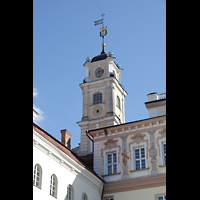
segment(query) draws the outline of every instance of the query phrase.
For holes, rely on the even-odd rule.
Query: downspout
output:
[[[84,131],[86,132],[86,136],[92,141],[93,145],[93,156],[94,154],[94,141],[90,138],[94,136],[90,135],[90,134],[88,130]]]
[[[103,187],[102,191],[101,200],[103,200],[104,187],[104,181],[103,183]]]
[[[92,141],[93,145],[93,157],[94,155],[94,141],[90,138],[93,137],[89,132],[90,131],[86,130],[86,136]],[[103,200],[104,186],[105,185],[103,180],[103,185],[101,197],[101,200]],[[104,129],[104,130],[107,136],[107,129]]]

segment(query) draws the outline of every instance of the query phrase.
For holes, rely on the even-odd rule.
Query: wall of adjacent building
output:
[[[73,189],[73,200],[79,200],[82,198],[82,194],[85,193],[89,199],[99,200],[101,199],[102,189],[103,185],[101,181],[90,172],[78,164],[52,144],[48,141],[41,137],[34,130],[34,134],[33,143],[33,175],[34,173],[34,167],[37,163],[41,166],[42,172],[41,189],[33,185],[33,200],[44,199],[49,199],[55,200],[55,197],[50,195],[50,179],[52,174],[55,174],[58,180],[57,195],[56,199],[60,199],[64,200],[67,196],[67,188],[70,183]]]
[[[123,179],[123,167],[126,166],[128,173],[128,178],[131,178],[148,175],[159,173],[166,173],[166,167],[163,163],[162,152],[162,143],[166,141],[166,124],[163,119],[166,117],[161,117],[151,120],[156,122],[154,126],[151,122],[149,126],[149,120],[141,122],[129,124],[127,126],[128,130],[124,130],[124,124],[122,129],[118,126],[107,129],[107,135],[105,135],[104,130],[101,130],[103,135],[99,132],[94,138],[94,170],[99,176],[103,176],[106,181],[119,180]],[[104,156],[107,155],[103,152],[112,152],[117,150],[118,164],[118,171],[119,175],[112,175],[104,177],[105,173],[105,165],[106,165]],[[134,170],[133,164],[134,166],[133,155],[134,153],[133,148],[139,146],[145,146],[146,164],[146,169]],[[124,157],[121,153],[125,153],[129,158],[124,161]],[[125,146],[123,144],[123,136],[128,136],[124,140],[126,140]],[[152,139],[150,134],[152,131]],[[143,122],[144,126],[141,126]],[[112,146],[109,145],[111,142]]]

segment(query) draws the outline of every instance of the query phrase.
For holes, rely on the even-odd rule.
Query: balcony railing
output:
[[[166,93],[161,93],[163,94],[158,94],[158,100],[162,99],[166,99]]]
[[[148,97],[148,101],[153,101],[157,100],[166,99],[166,93],[157,94],[159,93],[156,92],[152,92],[154,93],[151,93],[147,95]]]

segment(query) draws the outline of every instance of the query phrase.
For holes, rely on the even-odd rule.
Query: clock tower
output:
[[[96,56],[91,59],[87,58],[83,66],[86,68],[86,76],[80,86],[82,90],[82,106],[82,116],[81,121],[77,122],[81,129],[81,140],[78,155],[82,156],[90,154],[93,152],[93,146],[91,140],[87,136],[85,131],[125,123],[125,109],[124,104],[127,93],[121,83],[121,72],[124,70],[120,68],[120,65],[115,64],[115,57],[112,57],[112,52],[106,53],[104,49],[105,45],[103,39],[102,50],[101,54]],[[105,36],[105,29],[104,26],[100,29],[104,31],[101,35]]]

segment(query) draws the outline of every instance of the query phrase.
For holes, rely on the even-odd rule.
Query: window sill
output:
[[[105,102],[101,102],[103,103],[99,103],[95,104],[91,103],[90,106],[100,105],[101,104],[105,104]]]
[[[34,184],[32,185],[36,187],[36,188],[41,189],[41,187]]]
[[[164,168],[162,167],[166,167],[166,165],[159,165],[159,167]]]
[[[57,196],[55,196],[51,194],[48,195],[52,195],[51,196],[57,199]]]
[[[132,173],[135,172],[148,170],[150,168],[144,168],[142,169],[128,171]]]
[[[112,176],[121,174],[121,172],[113,174],[102,175],[102,177]]]

